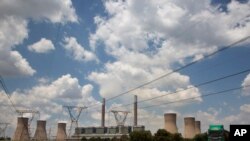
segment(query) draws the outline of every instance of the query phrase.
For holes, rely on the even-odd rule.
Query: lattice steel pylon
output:
[[[62,106],[67,109],[70,116],[71,124],[70,123],[70,128],[68,132],[68,136],[70,139],[71,133],[71,131],[73,127],[73,125],[74,123],[77,129],[78,127],[78,121],[81,114],[82,110],[88,108],[84,106],[83,107],[77,106]],[[75,115],[73,114],[73,110],[76,110],[76,114]]]
[[[0,137],[3,137],[5,139],[6,137],[5,132],[6,134],[6,130],[8,126],[10,123],[6,123],[0,122]]]
[[[118,126],[124,126],[125,122],[127,118],[128,113],[131,113],[128,111],[114,110],[109,111],[112,112],[114,114],[117,125]]]
[[[31,124],[36,114],[37,116],[38,114],[38,118],[40,118],[40,112],[36,110],[22,109],[23,110],[17,109],[16,111],[22,118],[24,114],[31,114],[31,117],[29,118],[28,125],[28,131],[31,138]]]

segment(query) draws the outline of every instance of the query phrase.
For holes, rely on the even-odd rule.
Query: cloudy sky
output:
[[[103,97],[108,99],[124,92],[210,54],[225,46],[229,45],[250,35],[250,4],[248,0],[233,1],[225,0],[221,1],[193,0],[136,0],[56,0],[1,0],[0,5],[0,74],[3,78],[12,100],[16,105],[18,109],[32,109],[41,111],[40,119],[46,119],[50,128],[55,132],[57,121],[69,121],[68,113],[61,105],[68,105],[87,106],[100,103]],[[250,49],[249,45],[250,41],[245,41],[187,68],[167,76],[160,80],[115,99],[107,101],[107,111],[118,106],[116,109],[122,109],[132,111],[132,105],[119,107],[119,105],[131,103],[134,95],[138,95],[138,100],[143,100],[182,90],[184,91],[139,104],[139,124],[154,132],[158,129],[164,127],[163,113],[174,112],[178,113],[178,130],[183,133],[183,116],[195,116],[197,120],[201,120],[203,131],[207,130],[209,124],[222,123],[228,129],[228,124],[249,124],[250,108],[250,89],[246,87],[242,89],[208,97],[202,97],[182,102],[148,108],[143,107],[190,98],[244,86],[250,85],[250,71],[245,72],[201,87],[195,87],[199,84],[250,69],[249,60]],[[17,116],[10,107],[10,103],[1,87],[0,92],[1,111],[0,122],[12,122],[8,129],[8,135],[12,136]],[[80,126],[100,126],[100,105],[84,110],[80,119]],[[113,116],[107,112],[106,125],[110,126],[115,124]],[[131,113],[126,121],[127,126],[133,124]]]

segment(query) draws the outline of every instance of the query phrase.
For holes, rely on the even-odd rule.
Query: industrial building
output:
[[[80,127],[75,129],[75,134],[71,137],[74,138],[80,138],[84,137],[88,139],[92,137],[109,138],[115,138],[113,137],[119,138],[123,135],[127,135],[133,131],[141,131],[145,130],[145,127],[143,126],[133,126],[135,127],[129,126],[112,126],[108,127]]]
[[[133,131],[144,131],[146,127],[142,126],[138,126],[137,123],[137,96],[134,96],[134,125],[132,126],[125,126],[124,124],[128,113],[129,113],[128,111],[124,111],[112,110],[113,111],[110,111],[114,113],[117,124],[117,126],[113,126],[107,127],[105,125],[105,99],[103,99],[102,107],[101,122],[101,126],[99,127],[77,127],[73,136],[71,137],[74,138],[79,138],[84,137],[88,139],[89,138],[93,137],[108,138],[112,138],[114,137],[119,138],[123,135],[127,135]],[[123,115],[123,119],[119,120],[117,117],[118,113],[124,114]]]
[[[66,123],[59,122],[57,125],[57,131],[55,139],[57,141],[80,139],[84,137],[88,139],[93,137],[96,138],[119,138],[123,135],[129,135],[133,131],[144,131],[146,126],[137,125],[137,96],[135,96],[133,118],[134,116],[134,126],[129,126],[125,125],[126,118],[129,112],[130,111],[113,110],[109,111],[114,114],[116,120],[117,126],[105,126],[105,99],[103,99],[101,118],[101,126],[95,127],[76,127],[72,136],[69,132],[67,137],[66,128]],[[38,140],[36,141],[43,140],[48,140],[46,129],[46,120],[37,120],[37,125],[34,136],[32,139],[29,130],[29,119],[22,117],[18,117],[17,121],[17,125],[15,133],[13,137],[13,141],[21,141]],[[201,133],[201,121],[195,121],[195,117],[184,117],[184,132],[183,137],[187,139],[192,139],[196,135]],[[177,119],[177,113],[164,113],[165,130],[173,134],[178,133],[178,128],[176,123]]]

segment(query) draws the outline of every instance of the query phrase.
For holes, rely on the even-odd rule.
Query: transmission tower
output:
[[[78,127],[78,121],[81,114],[82,110],[88,108],[84,106],[83,107],[77,106],[62,106],[67,109],[70,116],[71,124],[70,123],[70,128],[68,132],[68,136],[70,139],[71,133],[71,131],[73,127],[74,124],[77,129]],[[78,134],[78,132],[75,133]],[[74,113],[76,114],[73,114]]]
[[[31,135],[31,124],[36,114],[37,116],[38,114],[38,118],[40,118],[40,112],[36,110],[31,110],[27,109],[20,110],[20,109],[15,111],[18,113],[22,118],[24,114],[31,114],[31,117],[29,119],[28,126],[28,130],[30,137]]]
[[[10,123],[4,123],[0,122],[0,137],[1,135],[4,139],[5,141],[6,136],[6,134],[5,136],[6,130],[7,128]]]
[[[121,129],[124,125],[127,118],[128,113],[131,113],[128,111],[114,110],[109,111],[112,112],[114,115],[117,125],[119,128],[119,133],[121,133]]]

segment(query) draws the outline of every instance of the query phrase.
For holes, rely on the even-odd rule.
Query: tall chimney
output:
[[[105,98],[103,98],[102,107],[102,112],[101,125],[103,127],[105,127],[105,105],[106,101],[105,103]]]
[[[16,129],[13,137],[13,141],[29,141],[30,139],[29,133],[28,130],[28,118],[20,117],[18,117],[17,122],[17,127]]]
[[[195,121],[195,135],[200,134],[201,134],[201,122],[199,121]]]
[[[34,139],[37,141],[43,141],[47,140],[46,125],[46,121],[44,120],[38,120],[37,123],[37,127],[35,132]]]
[[[135,95],[134,98],[134,126],[137,126],[137,95]]]
[[[57,132],[56,141],[65,141],[67,137],[66,132],[66,123],[58,123],[58,127]]]
[[[192,139],[195,135],[195,118],[193,117],[188,117],[184,118],[185,127],[184,128],[184,137],[188,139]]]
[[[165,115],[164,113],[165,125],[165,130],[173,134],[178,132],[176,124],[176,113],[166,113]]]

